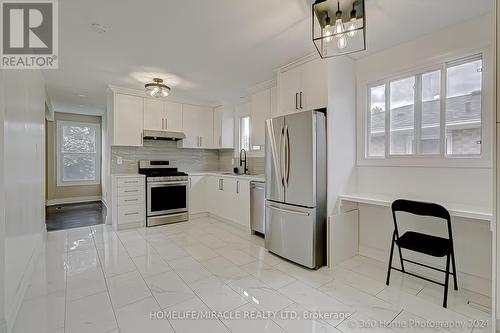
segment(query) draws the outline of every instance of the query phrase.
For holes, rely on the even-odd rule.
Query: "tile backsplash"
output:
[[[232,161],[234,159],[235,166],[239,165],[239,159],[233,157],[234,152],[232,149],[217,150],[201,149],[183,149],[177,148],[177,143],[170,141],[163,141],[145,140],[143,147],[123,147],[113,146],[111,149],[111,164],[110,166],[112,174],[123,173],[138,173],[138,160],[168,160],[172,166],[186,172],[211,171],[233,171]],[[264,158],[248,157],[248,167],[251,174],[260,174],[264,173]],[[118,164],[119,156],[122,160],[122,164]]]

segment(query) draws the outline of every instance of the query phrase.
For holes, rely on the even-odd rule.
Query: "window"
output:
[[[79,123],[64,121],[57,121],[57,156],[58,160],[57,169],[57,180],[58,186],[73,185],[100,184],[100,161],[99,148],[100,144],[99,125],[92,123]]]
[[[240,150],[244,149],[247,151],[256,150],[260,150],[262,146],[255,145],[251,145],[251,120],[250,116],[242,116],[240,119],[240,137],[239,144]]]
[[[480,55],[472,58],[444,64],[437,68],[398,78],[377,83],[368,87],[368,101],[366,143],[366,156],[370,158],[383,158],[393,156],[407,156],[411,155],[456,157],[465,156],[479,156],[481,152],[481,112],[482,60]],[[445,131],[441,131],[441,125],[444,120]],[[444,101],[440,96],[445,96]]]

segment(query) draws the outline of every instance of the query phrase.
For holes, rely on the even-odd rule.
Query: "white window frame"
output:
[[[238,151],[235,151],[235,156],[239,156],[239,152],[242,148],[241,143],[241,124],[242,118],[247,117],[248,117],[250,121],[249,132],[249,144],[250,148],[247,152],[249,157],[259,157],[264,154],[264,150],[263,146],[253,145],[252,142],[252,118],[250,114],[240,114],[236,116],[237,126],[237,143]],[[256,146],[261,147],[258,149],[254,149],[254,147],[258,147]]]
[[[57,136],[56,145],[56,149],[57,167],[56,171],[57,175],[57,186],[67,186],[90,185],[97,185],[101,184],[101,177],[100,173],[101,165],[101,129],[100,124],[96,123],[78,122],[58,120],[56,123],[56,138]],[[92,127],[95,129],[96,137],[96,180],[68,181],[63,181],[62,176],[62,161],[63,155],[61,151],[62,145],[62,137],[63,133],[62,128],[65,125],[81,126]]]
[[[357,142],[357,165],[362,166],[413,166],[436,167],[471,167],[492,168],[491,151],[492,144],[491,131],[491,125],[493,117],[492,100],[492,77],[491,73],[492,63],[491,52],[489,48],[478,50],[473,50],[451,53],[445,56],[436,57],[431,61],[417,68],[387,75],[384,79],[358,82],[358,87],[365,90],[359,97],[357,116],[358,129]],[[440,154],[432,154],[390,155],[390,137],[388,133],[390,129],[390,111],[388,103],[389,98],[390,82],[405,77],[427,73],[441,68],[441,89]],[[482,67],[481,126],[481,137],[482,143],[481,154],[473,155],[446,155],[445,127],[445,110],[446,90],[446,67],[469,61],[480,57],[482,61]],[[370,87],[386,84],[386,104],[385,129],[386,133],[385,144],[385,157],[368,156],[369,125]],[[418,114],[417,107],[415,103],[415,114]],[[415,143],[417,138],[415,132]]]

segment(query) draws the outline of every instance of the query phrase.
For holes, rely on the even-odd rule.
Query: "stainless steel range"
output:
[[[141,160],[139,163],[139,173],[146,176],[147,225],[148,227],[177,222],[188,221],[188,176],[185,172],[180,172],[175,168],[171,167],[169,161],[157,161]]]

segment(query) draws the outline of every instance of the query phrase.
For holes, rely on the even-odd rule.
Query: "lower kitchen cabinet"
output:
[[[231,177],[213,176],[206,176],[206,211],[215,216],[238,224],[247,229],[250,229],[250,181]]]
[[[204,176],[189,176],[189,213],[194,214],[207,213],[207,178]]]
[[[142,175],[112,175],[112,224],[114,229],[117,230],[141,226],[145,226],[146,222],[146,211],[145,188],[145,177]]]

